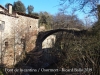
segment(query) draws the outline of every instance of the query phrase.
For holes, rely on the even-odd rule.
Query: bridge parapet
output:
[[[81,29],[75,28],[61,28],[60,29],[64,30],[68,30],[79,31],[83,31]],[[44,32],[55,30],[60,30],[58,29],[49,29],[51,30],[39,31],[41,32],[39,33]]]

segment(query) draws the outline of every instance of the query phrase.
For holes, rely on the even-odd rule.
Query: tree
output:
[[[100,33],[100,5],[98,5],[98,18],[97,22],[95,22],[92,28],[95,34],[96,33]]]
[[[6,3],[5,6],[8,10],[8,4],[10,3]]]
[[[34,9],[35,8],[31,5],[30,4],[27,8],[28,12],[28,14],[32,14],[32,13]]]
[[[52,25],[52,15],[48,14],[50,13],[44,12],[40,12],[39,17],[40,17],[39,22],[39,26],[45,26],[46,29],[51,29]]]
[[[14,2],[13,7],[13,11],[24,12],[25,14],[26,10],[26,9],[24,5],[21,1],[16,1],[18,2]]]
[[[95,13],[97,10],[97,5],[99,2],[99,0],[59,0],[61,1],[60,5],[62,5],[66,3],[67,5],[72,6],[73,4],[74,8],[77,8],[78,10],[81,9],[85,12],[87,12],[85,9],[88,9],[88,12],[90,12]],[[75,5],[75,6],[74,7],[74,5]]]
[[[76,34],[65,32],[59,33],[61,34],[56,34],[56,41],[55,45],[53,49],[53,55],[57,56],[59,62],[57,64],[59,69],[60,68],[61,70],[62,66],[64,68],[79,68],[83,69],[88,68],[89,70],[85,72],[83,71],[81,71],[80,74],[83,72],[83,75],[99,75],[100,73],[100,59],[99,61],[100,55],[100,41],[98,41],[100,37],[100,33],[99,35],[97,34],[96,36],[95,32],[93,35],[93,32],[89,31],[85,32],[87,33],[81,33],[81,34],[77,36]]]
[[[83,29],[84,28],[83,25],[84,23],[79,19],[78,19],[76,15],[68,15],[61,13],[56,14],[53,18],[53,26],[54,30],[56,28],[76,28]]]

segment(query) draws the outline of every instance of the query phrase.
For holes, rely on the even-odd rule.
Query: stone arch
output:
[[[56,30],[52,30],[43,32],[39,32],[37,38],[36,42],[36,46],[38,50],[42,50],[42,43],[48,36],[58,32],[63,32],[61,31],[65,32],[72,33],[78,36],[78,35],[82,34],[86,32],[86,30],[79,30],[75,29],[77,30],[73,29],[54,29]]]

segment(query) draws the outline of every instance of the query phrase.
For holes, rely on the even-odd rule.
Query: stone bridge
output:
[[[39,32],[37,38],[36,42],[36,46],[37,50],[42,50],[42,42],[49,36],[55,33],[60,32],[65,32],[72,33],[77,36],[82,34],[86,32],[86,30],[81,30],[74,28],[69,28],[71,29],[67,28],[69,29],[58,29],[52,30],[41,32]]]
[[[72,29],[54,29],[56,30],[52,30],[41,32],[39,32],[37,38],[36,42],[36,46],[34,50],[30,51],[27,55],[27,58],[23,60],[28,61],[30,61],[26,64],[29,64],[34,67],[37,68],[44,68],[48,67],[56,62],[58,62],[57,58],[53,56],[49,55],[45,52],[43,52],[42,46],[42,42],[49,36],[55,33],[60,32],[66,32],[71,33],[77,36],[81,36],[80,35],[85,33],[86,31],[86,30]],[[27,59],[29,58],[33,60],[31,60]],[[33,61],[35,61],[34,63],[33,65]],[[51,50],[50,48],[49,50]]]

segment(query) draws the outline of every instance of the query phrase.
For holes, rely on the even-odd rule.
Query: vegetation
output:
[[[56,14],[53,18],[53,26],[52,24],[53,29],[57,28],[55,29],[60,28],[73,28],[84,29],[84,25],[83,27],[84,23],[79,19],[78,19],[76,15],[68,15],[61,13]]]
[[[1,70],[0,71],[0,75],[4,75]]]
[[[13,11],[24,12],[25,14],[26,10],[26,9],[24,5],[21,1],[16,1],[18,2],[14,2],[13,7]]]
[[[27,8],[28,12],[28,14],[32,14],[34,9],[35,8],[31,5],[30,4]]]
[[[99,0],[59,0],[61,1],[60,5],[68,4],[66,5],[69,6],[74,6],[75,4],[75,7],[72,7],[76,10],[83,10],[83,12],[88,13],[93,13],[89,15],[95,14],[96,16],[97,8],[98,3],[99,5]],[[88,11],[85,10],[88,9]],[[76,6],[76,4],[77,4],[77,5]]]
[[[34,7],[32,5],[28,5],[27,9],[26,9],[25,5],[21,1],[18,0],[18,1],[15,2],[13,3],[13,10],[14,12],[22,12],[22,13],[26,13],[30,15],[33,15],[33,16],[39,16],[38,13],[34,12]],[[8,5],[9,3],[6,3],[5,6],[8,9]],[[26,10],[27,10],[27,11]]]
[[[52,23],[53,23],[52,19],[52,15],[48,14],[50,13],[44,12],[40,12],[39,15],[40,19],[39,17],[39,26],[45,26],[45,27],[47,30],[52,28]]]
[[[98,15],[98,21],[94,23],[93,27],[92,28],[91,27],[89,32],[88,30],[82,34],[78,35],[77,35],[73,33],[63,32],[57,33],[55,34],[57,38],[56,37],[56,42],[53,48],[52,54],[50,55],[56,56],[59,62],[57,63],[56,64],[59,69],[64,68],[68,69],[75,68],[88,69],[87,71],[83,71],[79,74],[90,75],[100,75],[100,40],[99,42],[100,34],[100,6],[99,4],[97,8],[96,6],[96,2],[98,2],[98,0],[76,0],[60,0],[64,2],[60,4],[64,4],[67,1],[71,2],[69,4],[71,5],[71,3],[76,2],[80,3],[80,9],[82,9],[86,6],[88,5],[92,7],[92,11],[91,9],[90,12],[96,12],[98,11],[98,14],[95,15]],[[75,15],[74,14],[70,15],[66,15],[65,13],[65,9],[60,11],[63,11],[56,14],[57,15],[52,15],[46,12],[40,12],[39,15],[40,19],[39,20],[39,26],[45,26],[45,27],[48,31],[49,29],[68,28],[73,28],[84,29],[84,23]],[[30,5],[27,9],[28,9],[28,14],[34,15],[33,11],[34,7]],[[31,60],[29,60],[28,64],[34,64],[33,59],[34,60],[33,56],[28,57],[31,59],[33,60]],[[25,43],[28,42],[31,37],[26,36],[26,41]],[[23,4],[22,5],[23,7],[22,6],[21,12],[25,12]],[[30,44],[27,44],[27,47],[24,43],[23,45],[24,48],[25,46],[25,48],[30,46]],[[15,1],[14,7],[16,7],[18,6]],[[36,12],[35,15],[38,15]],[[25,50],[23,47],[23,51]],[[14,9],[16,11],[17,11],[17,7],[16,10]],[[23,64],[22,62],[21,66]],[[21,4],[21,3],[17,3],[20,4]],[[35,55],[34,57],[36,58]],[[98,10],[97,9],[98,7]]]
[[[88,68],[88,71],[85,72],[85,71],[80,72],[80,74],[89,75],[99,75],[100,73],[100,59],[99,61],[100,55],[100,40],[99,42],[100,34],[100,30],[99,30],[100,28],[99,23],[100,25],[100,21],[98,18],[98,20],[91,29],[90,31],[84,32],[84,34],[78,35],[72,34],[74,33],[70,34],[66,32],[63,32],[56,34],[57,38],[57,41],[54,47],[55,52],[53,52],[57,54],[54,56],[57,56],[59,61],[58,65],[57,63],[58,67],[59,68],[63,68],[61,67],[68,69],[76,68],[79,69],[77,68],[85,69],[83,68]],[[100,13],[99,11],[98,14]]]
[[[5,6],[8,10],[8,7],[9,3],[7,3],[6,2]]]
[[[86,32],[85,34],[77,35],[79,36],[72,34],[74,33],[70,34],[66,32],[60,33],[57,34],[57,41],[54,47],[55,52],[53,52],[57,54],[54,56],[57,56],[59,61],[58,65],[57,63],[59,69],[64,68],[68,69],[77,68],[77,69],[79,68],[83,69],[85,68],[89,68],[93,70],[89,72],[88,70],[86,73],[82,71],[81,73],[83,73],[87,75],[99,75],[100,71],[100,67],[99,64],[100,66],[99,62],[100,63],[99,59],[100,55],[100,44],[99,40],[98,42],[100,35],[96,35],[92,34],[92,30],[91,32]]]

